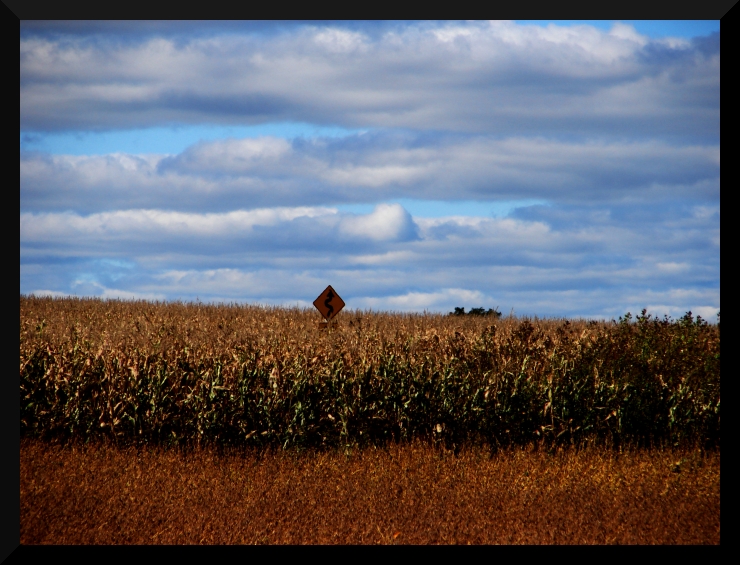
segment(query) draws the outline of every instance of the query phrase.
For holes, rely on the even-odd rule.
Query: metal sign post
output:
[[[323,329],[331,327],[333,319],[340,310],[345,306],[344,302],[334,289],[329,285],[317,298],[313,303],[313,304],[325,319],[327,321],[319,323],[319,328]]]

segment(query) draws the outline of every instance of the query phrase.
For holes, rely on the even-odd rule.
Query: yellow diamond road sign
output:
[[[345,305],[344,301],[339,296],[330,284],[313,303],[314,305],[326,320],[331,320]]]

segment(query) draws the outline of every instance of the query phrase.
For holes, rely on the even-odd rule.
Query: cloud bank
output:
[[[20,150],[20,204],[21,292],[306,304],[330,282],[352,307],[421,311],[483,306],[530,314],[610,317],[644,307],[676,316],[689,309],[713,316],[719,308],[719,32],[705,37],[651,39],[618,22],[608,32],[585,25],[522,25],[511,22],[421,23],[373,25],[180,23],[141,24],[63,23],[20,26],[20,129],[28,138],[62,132],[90,135],[144,128],[302,123],[361,132],[331,137],[262,135],[204,140],[170,153],[75,155]],[[436,217],[412,216],[398,200],[479,202],[481,213]],[[490,217],[484,204],[527,200],[546,204],[520,207],[506,217]],[[347,211],[360,204],[373,207],[366,214]]]
[[[499,140],[480,136],[424,138],[420,135],[380,134],[351,135],[340,139],[288,140],[275,138],[235,139],[199,143],[174,156],[116,154],[100,156],[77,156],[28,153],[21,155],[21,210],[75,210],[88,213],[127,206],[216,211],[252,207],[354,203],[373,203],[394,198],[436,200],[454,199],[488,201],[519,199],[544,199],[554,202],[571,203],[589,200],[608,202],[672,199],[678,197],[719,199],[719,145],[672,145],[662,141],[573,143],[539,138],[510,138]]]
[[[560,135],[564,131],[601,136],[607,129],[611,135],[702,136],[717,139],[716,119],[719,108],[719,34],[691,41],[650,41],[627,26],[616,24],[609,34],[587,26],[521,26],[508,21],[459,25],[414,25],[373,38],[361,32],[325,27],[303,26],[265,38],[254,34],[220,34],[184,41],[154,36],[131,41],[102,37],[73,36],[54,40],[39,35],[20,40],[21,128],[41,131],[131,128],[176,123],[245,123],[288,121],[337,124],[350,127],[405,128],[419,131],[438,130],[508,136],[529,135]]]

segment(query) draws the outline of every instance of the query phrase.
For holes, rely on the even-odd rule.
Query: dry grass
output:
[[[550,453],[528,449],[501,450],[495,455],[479,449],[462,450],[458,456],[420,443],[377,449],[370,447],[346,455],[336,450],[297,452],[217,452],[210,448],[184,452],[178,449],[60,445],[24,438],[21,443],[21,544],[391,544],[720,544],[720,452],[649,450],[566,449]]]

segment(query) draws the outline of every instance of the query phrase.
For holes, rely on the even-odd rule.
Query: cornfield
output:
[[[613,322],[381,313],[345,310],[338,315],[336,329],[318,330],[319,313],[297,308],[20,297],[20,404],[22,437],[71,440],[107,439],[124,444],[253,446],[291,448],[360,446],[424,440],[455,449],[476,444],[497,448],[529,444],[551,446],[584,444],[651,446],[699,445],[711,448],[720,445],[720,328],[688,313],[678,320],[653,318],[644,311],[634,319],[628,314]]]

